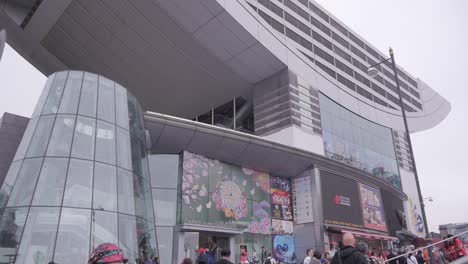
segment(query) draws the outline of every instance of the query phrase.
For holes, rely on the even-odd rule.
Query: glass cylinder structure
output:
[[[135,97],[120,85],[104,77],[81,71],[64,71],[55,73],[49,77],[23,137],[0,192],[0,263],[36,264],[53,262],[60,263],[87,263],[89,252],[96,246],[105,242],[118,244],[129,259],[129,263],[139,263],[149,257],[158,256],[152,199],[142,110]]]

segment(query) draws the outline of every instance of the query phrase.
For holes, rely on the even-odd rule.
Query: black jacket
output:
[[[332,259],[331,264],[369,264],[365,256],[357,249],[351,246],[344,246],[339,252],[335,253],[334,257]],[[339,255],[341,259],[341,263],[340,262],[338,258]]]

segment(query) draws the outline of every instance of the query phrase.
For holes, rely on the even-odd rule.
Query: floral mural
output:
[[[222,180],[217,183],[216,190],[213,194],[212,197],[213,202],[216,204],[216,209],[224,212],[225,216],[228,218],[233,218],[237,220],[241,219],[247,215],[246,196],[242,191],[238,184],[232,180]]]

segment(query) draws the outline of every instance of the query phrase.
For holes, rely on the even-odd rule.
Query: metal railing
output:
[[[463,232],[462,232],[449,238],[444,239],[440,241],[430,244],[426,246],[415,249],[411,251],[406,252],[403,254],[397,256],[390,259],[385,260],[383,263],[387,263],[390,261],[395,260],[403,256],[405,256],[409,254],[414,254],[412,253],[417,252],[424,249],[433,247],[435,245],[446,242],[447,241],[452,240],[456,237],[460,237],[461,235],[468,234],[468,230]],[[432,254],[432,252],[428,252],[428,254]]]

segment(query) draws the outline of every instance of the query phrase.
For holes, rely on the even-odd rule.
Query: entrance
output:
[[[221,259],[221,250],[228,249],[232,250],[230,247],[231,236],[217,233],[201,232],[185,232],[185,252],[184,257],[191,258],[195,263],[199,256],[208,264],[216,263],[217,261]]]

